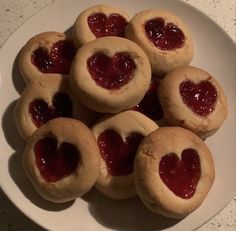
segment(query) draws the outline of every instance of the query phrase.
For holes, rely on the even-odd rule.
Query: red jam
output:
[[[157,93],[157,89],[159,84],[159,80],[157,79],[158,80],[153,80],[151,84],[150,85],[149,89],[146,93],[144,97],[140,103],[133,109],[137,111],[138,111],[142,113],[148,117],[153,120],[159,120],[163,118],[163,111],[158,98]]]
[[[47,122],[52,119],[60,117],[67,117],[71,118],[73,109],[72,106],[72,102],[69,96],[65,93],[57,93],[54,97],[52,102],[52,106],[48,106],[48,104],[42,99],[36,99],[30,103],[29,108],[29,112],[31,115],[32,120],[34,124],[38,127],[39,127]]]
[[[209,115],[210,113],[214,111],[215,106],[217,99],[217,91],[215,87],[208,81],[201,81],[200,83],[196,84],[190,81],[185,81],[180,84],[179,88],[180,94],[184,103],[195,113],[200,116],[205,117]]]
[[[62,40],[64,41],[59,41],[55,43],[49,52],[44,48],[40,47],[32,52],[31,58],[31,62],[37,67],[40,72],[45,73],[52,73],[69,74],[70,69],[72,61],[76,52],[76,49],[74,45],[71,41],[67,40]]]
[[[36,160],[36,164],[39,170],[41,175],[46,181],[51,182],[55,182],[60,180],[68,176],[74,172],[77,167],[79,160],[79,153],[75,146],[66,142],[62,143],[59,147],[56,139],[47,137],[40,140],[35,144],[34,149],[35,156]]]
[[[131,133],[128,137],[127,136],[125,141],[123,141],[122,137],[117,133],[113,130],[109,129],[110,130],[105,130],[98,138],[98,143],[102,157],[106,163],[108,170],[109,173],[114,176],[122,176],[131,174],[133,171],[133,164],[137,149],[144,136],[138,133]]]
[[[181,161],[177,155],[173,153],[163,156],[160,162],[159,167],[159,174],[162,180],[170,190],[178,196],[186,199],[190,198],[194,195],[196,187],[200,178],[201,174],[201,170],[200,159],[198,153],[193,149],[184,149],[181,155]]]
[[[112,57],[107,56],[106,54],[100,53],[96,53],[91,57],[88,59],[87,64],[88,69],[93,79],[97,84],[98,85],[106,89],[113,90],[118,89],[125,85],[133,78],[136,67],[136,65],[133,59],[129,53],[121,52],[122,53],[117,53]]]
[[[108,18],[105,14],[101,13],[95,13],[97,14],[90,15],[88,18],[88,24],[90,29],[97,38],[102,37],[109,36],[113,36],[124,37],[125,29],[125,28],[128,23],[124,17],[118,14],[111,14]]]
[[[145,26],[146,35],[151,42],[158,48],[162,50],[171,50],[183,47],[185,39],[184,33],[183,33],[181,29],[172,23],[169,23],[165,24],[165,22],[163,18],[155,18],[146,22],[144,26]]]

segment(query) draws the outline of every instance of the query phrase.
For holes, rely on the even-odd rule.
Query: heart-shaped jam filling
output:
[[[159,174],[162,180],[172,192],[174,192],[176,195],[185,199],[190,198],[194,195],[196,187],[200,178],[201,174],[201,170],[200,159],[198,153],[193,149],[184,149],[181,155],[181,161],[177,155],[172,153],[166,155],[162,157],[159,166]]]
[[[70,69],[72,61],[76,52],[76,49],[72,41],[68,40],[61,40],[63,41],[59,41],[54,44],[49,52],[44,48],[40,47],[32,52],[31,58],[31,62],[37,67],[40,72],[45,73],[52,73],[69,74]]]
[[[79,153],[77,149],[74,145],[65,142],[61,143],[59,147],[56,139],[47,137],[36,142],[34,149],[35,156],[36,160],[36,164],[39,170],[41,175],[46,181],[51,182],[55,182],[64,178],[68,176],[76,170],[79,160]]]
[[[196,84],[190,81],[185,81],[180,84],[179,88],[180,94],[184,103],[195,113],[200,116],[205,117],[209,115],[214,109],[216,104],[217,98],[217,91],[214,85],[213,85],[208,81],[201,81],[200,83]]]
[[[105,14],[101,13],[95,13],[97,14],[90,15],[88,18],[88,23],[89,27],[92,32],[97,38],[102,37],[109,36],[113,36],[124,37],[125,29],[125,28],[128,23],[124,17],[118,14],[112,14],[107,17]]]
[[[114,176],[122,176],[131,174],[133,171],[133,164],[137,149],[144,136],[138,133],[131,133],[128,137],[127,136],[125,141],[123,141],[122,137],[116,132],[114,130],[108,129],[110,130],[106,130],[99,135],[98,139],[98,143],[102,157],[106,163],[108,170],[109,173]]]
[[[133,59],[129,53],[123,52],[119,52],[121,53],[117,53],[112,57],[110,57],[105,54],[101,53],[96,53],[91,57],[88,59],[87,64],[88,69],[93,79],[97,84],[98,85],[106,89],[115,90],[113,89],[118,89],[123,86],[125,85],[133,78],[136,67],[136,65]]]
[[[163,118],[163,111],[158,98],[157,93],[157,89],[159,84],[159,80],[157,79],[153,80],[152,81],[149,88],[141,102],[133,109],[142,113],[148,117],[153,120],[159,120]]]
[[[169,23],[165,24],[165,22],[163,18],[155,18],[146,22],[144,26],[145,27],[146,35],[151,42],[158,48],[162,50],[171,50],[183,47],[185,39],[184,33],[183,33],[181,29],[174,24],[173,23]]]
[[[33,123],[38,127],[39,127],[47,122],[52,119],[60,117],[67,117],[71,118],[72,117],[73,107],[72,102],[68,94],[64,93],[58,93],[53,97],[52,106],[48,106],[48,104],[42,99],[36,99],[31,102],[29,106],[29,112],[32,118]]]

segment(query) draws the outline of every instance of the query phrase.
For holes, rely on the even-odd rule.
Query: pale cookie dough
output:
[[[137,192],[143,202],[152,212],[164,215],[165,216],[175,218],[181,218],[186,216],[192,212],[200,206],[206,197],[214,181],[215,173],[213,158],[209,149],[205,143],[197,136],[193,133],[185,129],[178,127],[164,127],[157,130],[146,137],[141,144],[137,153],[134,165],[134,176]],[[177,195],[164,183],[160,176],[160,162],[163,157],[171,153],[176,154],[181,160],[181,153],[186,149],[194,149],[198,154],[200,161],[200,177],[193,195],[189,198],[184,198]]]
[[[117,133],[121,136],[124,142],[129,135],[133,133],[138,133],[145,136],[157,129],[158,129],[158,125],[150,119],[142,114],[138,112],[134,111],[126,111],[120,113],[113,116],[106,116],[103,118],[92,127],[92,132],[97,141],[100,135],[100,134],[107,130],[111,129]],[[131,198],[136,196],[136,190],[134,184],[133,173],[126,175],[110,175],[109,171],[105,161],[101,155],[101,163],[100,174],[95,186],[98,190],[110,198],[119,200]]]
[[[101,13],[107,16],[108,17],[113,14],[117,14],[123,17],[127,22],[128,23],[130,19],[129,15],[127,13],[120,9],[112,6],[104,5],[95,5],[83,11],[78,17],[75,22],[73,26],[73,37],[75,42],[77,46],[80,46],[96,39],[97,38],[91,30],[88,24],[88,17],[93,15],[96,14]]]
[[[189,31],[185,24],[182,21],[182,20],[172,13],[164,10],[156,9],[150,9],[136,14],[131,20],[126,29],[126,38],[130,39],[140,45],[147,55],[151,64],[153,74],[162,75],[167,73],[178,67],[187,66],[191,61],[193,57],[194,52],[192,39]],[[177,48],[172,50],[163,50],[156,47],[149,39],[146,34],[145,28],[145,24],[148,20],[159,18],[164,19],[165,25],[168,23],[172,23],[182,30],[185,38],[183,46],[181,48]]]
[[[62,76],[68,76],[67,74],[53,73],[44,73],[39,70],[32,62],[32,53],[39,48],[43,48],[49,52],[55,43],[61,41],[68,40],[72,42],[73,45],[73,43],[72,38],[69,37],[63,33],[55,32],[43,32],[33,37],[28,41],[27,42],[21,50],[19,56],[19,68],[26,84],[30,82],[43,76],[43,77]]]
[[[168,74],[160,83],[158,91],[159,99],[163,109],[164,117],[168,124],[176,126],[180,126],[192,131],[203,138],[207,137],[214,134],[221,126],[227,117],[228,111],[227,99],[222,88],[215,78],[213,77],[207,72],[201,69],[194,67],[190,66],[188,67],[179,68]],[[186,81],[190,81],[195,84],[199,84],[203,81],[207,81],[211,83],[215,88],[217,93],[216,100],[213,111],[206,116],[201,116],[197,114],[188,107],[184,102],[180,93],[180,84]]]
[[[138,104],[144,96],[146,91],[148,90],[151,79],[151,68],[147,57],[141,48],[133,42],[123,38],[113,37],[103,37],[105,38],[100,38],[84,45],[77,53],[72,64],[70,76],[70,85],[74,94],[82,104],[90,109],[98,112],[113,113],[117,113],[123,110],[131,108]],[[87,62],[94,54],[101,53],[111,57],[118,53],[125,53],[131,56],[136,66],[132,79],[127,83],[117,89],[107,89],[98,85],[92,77],[88,69],[88,64]]]
[[[82,196],[92,188],[98,177],[100,168],[100,156],[97,144],[89,128],[79,121],[72,119],[58,118],[60,119],[54,119],[38,129],[29,140],[26,146],[23,157],[23,163],[25,171],[37,192],[44,198],[50,201],[60,203],[72,200]],[[57,142],[58,149],[62,143],[68,143],[74,146],[78,150],[79,156],[79,160],[74,172],[54,182],[48,182],[42,175],[36,163],[35,145],[40,140],[46,138],[54,138]]]
[[[22,137],[26,138],[27,140],[38,127],[34,121],[31,113],[30,112],[30,105],[33,101],[38,99],[43,100],[47,104],[49,108],[55,108],[53,104],[54,97],[58,94],[65,94],[70,99],[72,106],[72,118],[80,120],[89,126],[96,120],[97,114],[84,107],[78,102],[75,99],[70,90],[69,85],[68,79],[60,76],[51,76],[50,78],[46,78],[42,77],[37,80],[33,81],[27,85],[16,105],[14,113],[15,120],[18,130]],[[39,116],[45,116],[38,112]]]

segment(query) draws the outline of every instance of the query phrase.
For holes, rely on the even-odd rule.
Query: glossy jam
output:
[[[36,99],[31,102],[29,106],[29,112],[31,116],[33,123],[38,127],[39,127],[47,122],[52,119],[60,117],[67,117],[71,118],[72,116],[73,111],[72,102],[68,94],[64,93],[58,93],[53,97],[52,106],[48,106],[48,104],[42,99]]]
[[[71,41],[67,40],[62,40],[64,41],[59,41],[55,43],[52,47],[50,51],[47,51],[44,47],[40,47],[32,52],[31,58],[31,62],[37,67],[40,72],[45,73],[52,73],[69,74],[70,69],[72,61],[76,52],[74,45]]]
[[[201,170],[200,159],[198,153],[193,149],[184,149],[181,155],[181,161],[176,154],[171,153],[164,156],[162,158],[159,165],[159,174],[162,180],[170,190],[178,196],[185,199],[191,198],[194,194],[197,185],[201,175]]]
[[[157,78],[155,81],[154,79],[150,85],[149,89],[142,100],[134,109],[142,113],[148,117],[153,120],[159,120],[163,118],[163,111],[158,98],[157,93],[157,89],[159,84],[159,80]]]
[[[96,53],[91,57],[88,59],[87,64],[88,69],[93,79],[97,84],[98,85],[106,89],[108,89],[113,90],[118,89],[125,85],[133,78],[136,67],[136,65],[134,61],[129,53],[121,52],[122,53],[117,53],[112,57],[107,56],[106,54],[100,53]]]
[[[97,14],[90,15],[88,18],[88,24],[90,29],[97,38],[102,37],[109,36],[113,36],[124,37],[125,29],[128,23],[124,17],[118,14],[112,14],[107,17],[105,14],[101,13],[97,13]]]
[[[132,133],[123,141],[122,137],[117,133],[113,130],[109,129],[110,130],[105,130],[98,138],[98,143],[102,157],[105,160],[108,170],[109,173],[114,176],[122,176],[131,174],[133,171],[133,164],[137,149],[144,136],[138,133]]]
[[[180,94],[184,103],[195,113],[200,116],[205,117],[207,116],[214,110],[217,99],[217,91],[215,87],[208,81],[201,81],[200,83],[196,84],[190,81],[185,81],[180,84],[179,88]]]
[[[183,47],[185,39],[184,33],[183,33],[181,29],[172,23],[169,23],[165,24],[165,22],[163,18],[155,18],[146,22],[144,26],[145,27],[146,35],[151,42],[158,48],[162,50],[171,50]]]
[[[71,144],[65,142],[61,144],[57,147],[58,144],[56,139],[47,137],[40,140],[35,144],[34,149],[35,156],[36,160],[36,164],[39,170],[41,175],[46,181],[51,182],[55,182],[60,180],[68,176],[74,172],[78,164],[79,160],[79,153],[75,146]]]

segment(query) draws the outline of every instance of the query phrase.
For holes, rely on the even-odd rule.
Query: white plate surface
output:
[[[59,0],[33,17],[17,30],[8,40],[0,51],[0,115],[2,122],[2,127],[0,131],[0,184],[3,190],[17,207],[29,217],[40,225],[47,229],[56,231],[67,230],[73,231],[78,230],[94,231],[115,230],[129,231],[180,230],[192,230],[206,222],[223,208],[235,193],[236,159],[235,160],[236,150],[235,141],[236,125],[235,102],[236,96],[235,45],[225,32],[206,16],[190,6],[178,0],[150,0],[140,1],[136,0],[102,1],[88,0],[84,1],[72,0]],[[16,101],[25,86],[17,68],[17,54],[26,41],[32,36],[40,32],[51,30],[63,32],[70,28],[80,12],[89,6],[100,3],[115,5],[125,10],[132,15],[137,12],[149,8],[162,8],[170,10],[181,17],[188,25],[193,35],[196,51],[192,64],[207,70],[222,84],[228,98],[230,113],[223,127],[212,137],[206,140],[214,156],[216,168],[216,179],[214,185],[207,198],[199,209],[184,219],[180,220],[168,219],[148,212],[138,199],[118,202],[107,199],[94,190],[90,192],[82,199],[61,205],[52,204],[40,198],[35,192],[23,171],[21,163],[22,151],[24,147],[24,142],[17,133],[13,118],[13,112]]]

